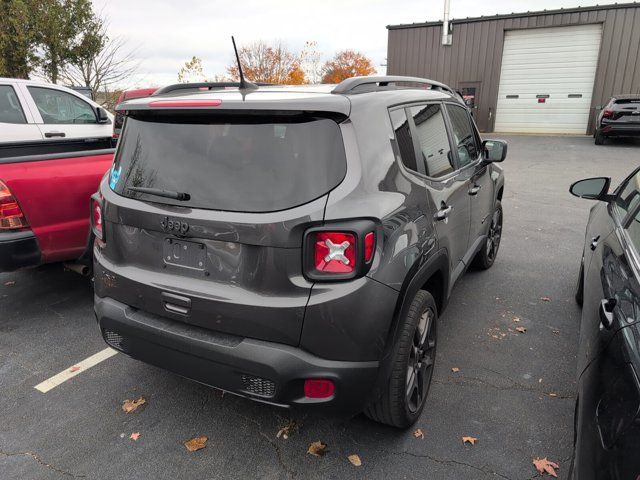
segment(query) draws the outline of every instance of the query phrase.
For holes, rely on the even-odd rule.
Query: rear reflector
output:
[[[375,246],[375,232],[370,232],[365,235],[364,244],[365,242],[365,263],[369,263],[373,257]]]
[[[8,187],[0,180],[0,231],[7,230],[14,230],[28,227],[27,221],[16,199]]]
[[[198,100],[157,100],[149,102],[149,107],[154,108],[181,107],[181,108],[190,107],[216,107],[222,104],[222,100],[205,100],[202,99]]]
[[[612,118],[613,116],[613,111],[611,110],[604,110],[603,114],[603,118]]]
[[[103,242],[104,240],[103,219],[102,204],[100,200],[94,196],[91,199],[91,222],[92,230],[96,238]]]
[[[316,232],[314,257],[315,261],[315,269],[321,272],[336,273],[350,273],[354,271],[356,267],[356,258],[355,254],[356,246],[356,238],[352,233],[340,232]]]
[[[333,381],[324,379],[306,379],[304,385],[304,389],[305,397],[310,398],[320,399],[324,398],[328,398],[334,395],[335,391],[335,387]]]

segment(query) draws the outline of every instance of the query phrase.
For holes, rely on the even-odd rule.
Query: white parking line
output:
[[[107,348],[68,368],[61,372],[33,387],[43,393],[47,393],[47,392],[86,370],[111,357],[117,354],[119,352],[111,348]]]

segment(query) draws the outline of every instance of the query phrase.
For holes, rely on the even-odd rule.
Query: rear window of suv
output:
[[[293,208],[321,197],[337,186],[346,175],[346,157],[340,128],[334,119],[305,114],[293,114],[278,116],[251,115],[185,116],[164,116],[152,115],[127,118],[111,175],[111,186],[116,193],[128,197],[159,203],[205,209],[246,212],[268,212]],[[127,187],[139,187],[159,189],[189,194],[189,200],[184,201],[131,191]]]

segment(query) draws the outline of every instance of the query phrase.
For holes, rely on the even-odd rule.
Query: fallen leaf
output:
[[[471,445],[475,445],[475,443],[478,439],[474,437],[468,436],[463,436],[462,438],[463,444],[470,443]]]
[[[184,441],[184,445],[189,452],[194,452],[206,447],[206,444],[209,438],[205,436],[199,436],[185,442]]]
[[[415,438],[425,439],[424,438],[424,434],[421,429],[417,429],[413,434]]]
[[[8,281],[3,284],[6,286],[11,286],[15,285],[15,281]]]
[[[552,333],[558,335],[556,334],[560,334],[560,331],[558,330],[552,330]]]
[[[350,463],[357,467],[361,466],[362,464],[360,457],[356,454],[353,454],[348,456],[348,461],[349,459]]]
[[[517,322],[516,323],[520,322],[520,318],[519,317],[515,317],[513,320],[513,322]]]
[[[327,446],[328,445],[324,444],[320,441],[317,441],[313,442],[309,445],[307,453],[318,457],[322,456],[326,453],[325,450]]]
[[[550,302],[551,300],[551,298],[544,296],[545,297],[540,297],[540,301],[541,300],[545,302]]]
[[[517,327],[515,330],[521,333],[524,333],[528,330],[524,327]]]
[[[457,373],[461,370],[457,367],[452,367],[451,370],[453,373]]]
[[[546,473],[553,477],[557,478],[557,475],[555,469],[560,469],[559,465],[549,460],[546,457],[541,459],[539,458],[533,459],[533,463],[537,471],[542,474]]]
[[[125,413],[129,413],[133,412],[139,408],[142,405],[146,403],[146,400],[141,396],[139,399],[135,400],[130,400],[128,399],[123,402],[122,409]]]
[[[72,373],[77,371],[80,370],[81,367],[77,365],[72,366],[68,371]]]
[[[133,432],[135,433],[130,433],[132,434],[128,437],[131,439],[135,441],[137,441],[141,435],[140,432]]]
[[[296,420],[286,420],[286,422],[282,425],[277,433],[276,438],[282,437],[284,439],[288,439],[291,434],[295,433],[299,429],[300,425]]]

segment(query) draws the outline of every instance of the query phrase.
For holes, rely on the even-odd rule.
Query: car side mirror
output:
[[[608,194],[611,179],[608,177],[596,177],[580,180],[572,184],[569,190],[574,196],[581,198],[606,201],[610,200],[612,196]]]
[[[109,118],[105,109],[101,107],[96,107],[96,112],[98,123],[103,124],[105,124],[110,123]]]
[[[484,140],[482,146],[483,150],[484,162],[487,163],[500,162],[504,161],[507,155],[507,142],[502,140]]]

